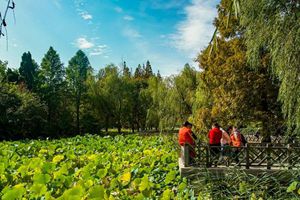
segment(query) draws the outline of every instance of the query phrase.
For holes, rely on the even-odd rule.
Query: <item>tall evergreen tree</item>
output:
[[[145,78],[149,78],[149,77],[153,76],[153,73],[151,65],[149,60],[147,60],[145,70]]]
[[[162,78],[162,77],[159,70],[158,70],[157,74],[157,78],[161,80]]]
[[[76,123],[77,133],[80,134],[80,108],[83,94],[86,92],[86,85],[85,83],[87,79],[88,73],[92,71],[88,58],[82,50],[79,50],[74,57],[72,57],[66,70],[68,83],[74,95],[75,101],[76,119]]]
[[[40,84],[40,91],[42,98],[46,103],[48,110],[48,122],[52,129],[56,132],[59,127],[54,127],[59,125],[60,119],[60,110],[65,109],[61,106],[63,95],[63,90],[64,84],[63,86],[64,72],[63,65],[57,52],[51,46],[44,56],[42,60],[41,67],[39,74]]]
[[[135,71],[134,76],[134,78],[142,78],[143,74],[143,70],[140,64],[139,64]]]
[[[24,52],[22,56],[22,60],[20,65],[19,72],[21,77],[21,81],[23,81],[28,89],[31,91],[35,90],[37,85],[38,79],[38,67],[37,63],[33,60],[30,52]]]
[[[123,68],[122,72],[123,70],[123,76],[128,77],[128,78],[131,77],[131,73],[130,70],[127,65],[125,61],[124,61],[122,65],[122,70]]]

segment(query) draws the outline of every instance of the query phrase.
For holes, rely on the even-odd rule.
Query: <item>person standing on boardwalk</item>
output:
[[[185,144],[188,144],[189,146],[189,150],[190,160],[193,161],[196,156],[195,148],[196,144],[195,140],[197,139],[195,135],[192,131],[192,124],[190,122],[186,121],[182,126],[179,131],[179,135],[178,140],[179,140],[179,144],[182,148]]]
[[[233,151],[233,155],[236,162],[237,164],[239,161],[238,155],[240,151],[240,147],[243,146],[241,133],[238,131],[237,127],[233,127],[232,132],[230,136],[232,146],[234,147]]]
[[[227,132],[221,128],[220,129],[222,132],[221,144],[222,158],[221,160],[227,160],[226,158],[229,156],[230,152],[230,146],[231,140],[229,135],[228,132]]]
[[[212,128],[209,132],[208,134],[209,142],[211,157],[213,159],[217,162],[219,158],[219,155],[221,148],[222,130],[221,132],[220,127],[218,123],[214,123],[212,126]]]
[[[212,128],[209,132],[208,135],[209,141],[209,145],[212,146],[221,146],[222,132],[220,129],[220,127],[218,123],[214,123],[212,126]]]

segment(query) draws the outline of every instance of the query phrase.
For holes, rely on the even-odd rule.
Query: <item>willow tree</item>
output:
[[[192,109],[194,100],[195,100],[195,92],[197,88],[198,84],[198,77],[199,73],[192,67],[188,64],[185,64],[184,68],[180,73],[180,74],[174,77],[174,87],[176,92],[178,96],[179,106],[178,104],[180,111],[180,116],[182,120],[183,121],[187,120],[190,115],[191,115],[193,111]]]
[[[266,51],[270,57],[270,69],[280,82],[279,99],[282,103],[282,110],[285,118],[289,133],[294,134],[300,134],[300,47],[300,3],[296,0],[285,0],[281,1],[267,0],[241,0],[240,20],[243,27],[245,27],[245,43],[247,46],[247,55],[251,65],[258,68],[260,64],[262,55]]]

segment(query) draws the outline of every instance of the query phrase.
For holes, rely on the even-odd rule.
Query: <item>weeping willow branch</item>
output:
[[[8,49],[8,40],[7,27],[6,29],[7,25],[7,19],[6,21],[8,11],[11,10],[13,11],[14,20],[16,21],[15,19],[14,8],[15,10],[15,5],[16,5],[14,1],[12,0],[8,0],[6,8],[3,15],[2,14],[0,11],[0,15],[0,40],[2,36],[6,36],[7,47]],[[5,34],[4,35],[3,29],[5,30]]]

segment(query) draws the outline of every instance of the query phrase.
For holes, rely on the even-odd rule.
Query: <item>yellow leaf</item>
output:
[[[97,156],[96,154],[91,154],[93,155],[89,155],[88,158],[90,160],[94,160],[98,157]]]
[[[54,157],[53,158],[52,162],[54,163],[58,163],[62,160],[64,159],[64,155],[58,155]]]
[[[128,183],[130,181],[131,177],[131,173],[130,172],[126,172],[128,173],[124,173],[121,177],[120,180],[125,183]]]

